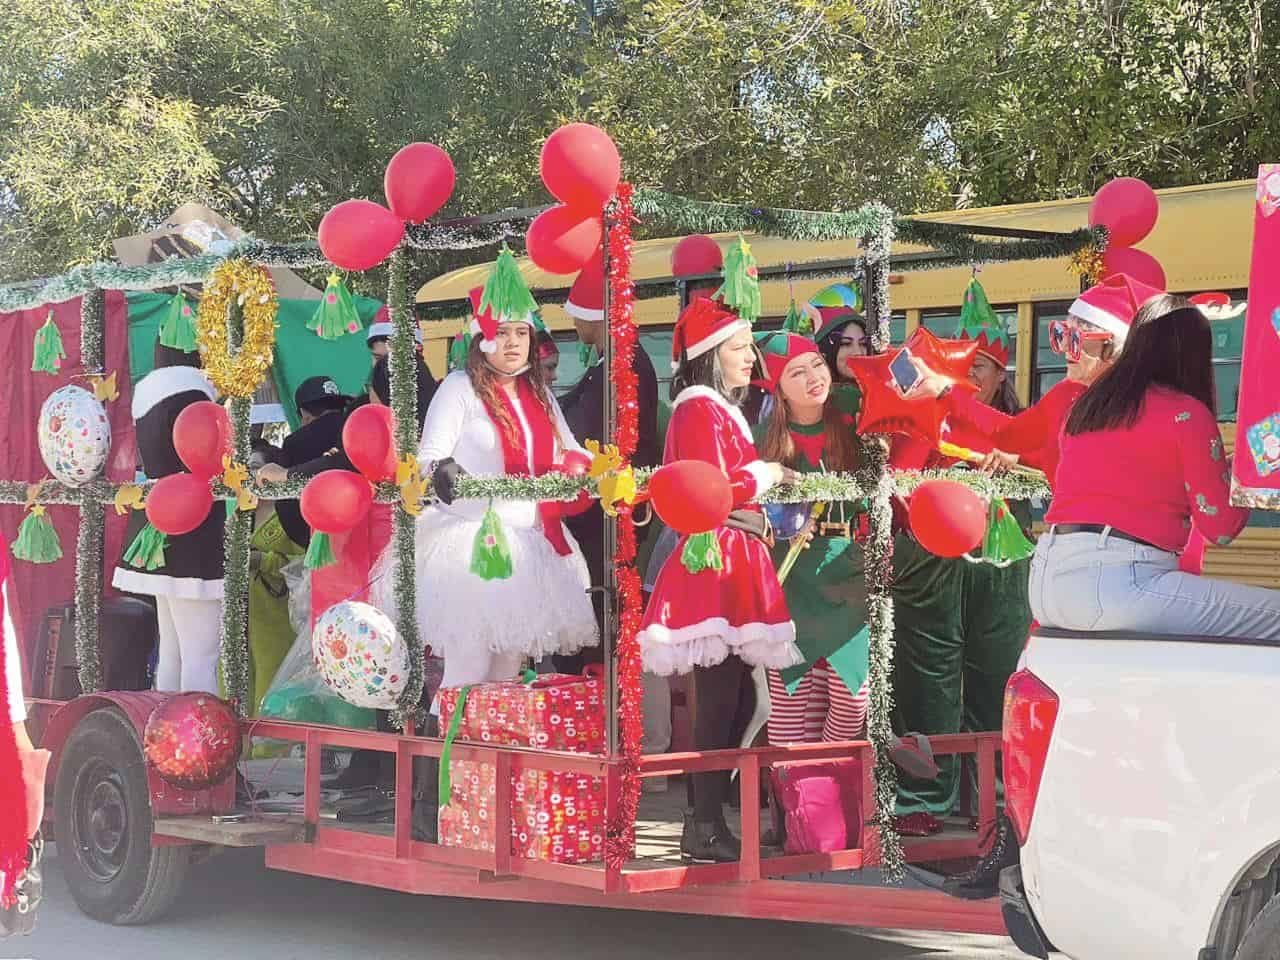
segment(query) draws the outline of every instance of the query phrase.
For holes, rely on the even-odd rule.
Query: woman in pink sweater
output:
[[[1280,592],[1197,576],[1178,570],[1178,555],[1193,528],[1212,544],[1229,544],[1247,523],[1248,511],[1229,504],[1230,469],[1215,417],[1210,329],[1202,312],[1182,297],[1162,295],[1147,302],[1137,313],[1123,350],[1110,369],[1074,404],[1063,430],[1052,505],[1045,518],[1051,529],[1039,541],[1031,566],[1030,597],[1033,614],[1042,626],[1091,631],[1123,631],[1250,638],[1280,638]]]

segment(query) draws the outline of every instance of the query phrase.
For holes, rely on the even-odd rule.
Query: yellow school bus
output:
[[[1160,190],[1160,217],[1154,232],[1138,246],[1162,263],[1170,291],[1182,293],[1224,291],[1236,302],[1245,299],[1250,265],[1255,183],[1248,180]],[[1065,259],[990,264],[977,273],[991,303],[1007,323],[1013,342],[1011,373],[1023,403],[1031,403],[1064,374],[1063,360],[1047,348],[1048,322],[1062,316],[1079,289]],[[895,343],[921,324],[944,336],[954,332],[971,267],[894,273],[890,288]],[[1280,528],[1276,516],[1255,511],[1254,522],[1230,548],[1209,550],[1207,574],[1280,588]],[[921,215],[919,219],[1031,230],[1068,231],[1086,225],[1090,197]],[[1242,316],[1214,323],[1219,415],[1228,447],[1233,446],[1243,326]],[[749,239],[758,263],[774,266],[853,257],[858,252],[849,241],[806,242],[751,235]],[[669,377],[671,331],[678,309],[675,296],[637,300],[634,313],[659,378]],[[781,322],[792,296],[802,301],[831,281],[788,281],[779,277],[762,282],[763,328]],[[454,271],[424,285],[416,297],[421,304],[464,299],[471,288],[483,284],[487,264]],[[570,320],[557,305],[547,305],[542,317],[563,348],[558,386],[569,386],[581,375]],[[670,275],[670,252],[678,238],[640,241],[635,244],[632,274],[637,281]],[[437,373],[443,373],[448,342],[461,326],[458,320],[425,323],[428,361]],[[521,264],[531,288],[560,288],[572,279],[550,275],[525,262]],[[921,248],[899,243],[894,254],[912,253]],[[726,246],[735,235],[716,236]]]

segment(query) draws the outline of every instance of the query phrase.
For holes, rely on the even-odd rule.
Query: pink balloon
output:
[[[405,227],[403,221],[381,205],[362,199],[352,199],[337,204],[326,213],[318,228],[318,242],[327,259],[340,268],[353,271],[363,271],[376,266],[386,259],[402,240]]]
[[[555,130],[544,144],[540,155],[540,170],[543,181],[553,196],[567,204],[599,214],[616,189],[621,177],[621,159],[615,144],[603,130],[587,123],[572,123]]]
[[[527,235],[527,248],[530,259],[541,269],[554,274],[571,274],[581,270],[599,247],[603,233],[602,219],[597,215],[565,205],[559,205],[543,212],[530,225]]]
[[[1130,247],[1144,239],[1156,225],[1159,212],[1159,201],[1151,187],[1139,178],[1123,177],[1108,182],[1096,194],[1090,206],[1089,221],[1091,226],[1106,226],[1110,233],[1109,248]]]
[[[420,142],[407,145],[397,152],[388,164],[384,178],[384,190],[391,212],[397,217],[410,223],[421,223],[436,213],[449,199],[455,186],[456,174],[452,160],[444,150],[433,144]]]
[[[1167,282],[1165,273],[1159,262],[1149,254],[1139,249],[1126,247],[1114,248],[1109,247],[1104,254],[1103,261],[1104,277],[1116,273],[1125,273],[1134,279],[1162,291],[1167,290]]]

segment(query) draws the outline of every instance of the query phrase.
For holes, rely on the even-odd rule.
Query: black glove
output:
[[[444,458],[436,463],[432,476],[432,487],[439,500],[447,505],[453,504],[456,494],[456,485],[458,478],[468,474],[453,458]]]

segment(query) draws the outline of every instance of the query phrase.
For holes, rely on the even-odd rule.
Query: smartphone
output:
[[[889,369],[891,375],[899,390],[905,394],[913,387],[920,378],[919,372],[913,363],[910,351],[904,347],[899,352],[897,356],[891,363]]]

